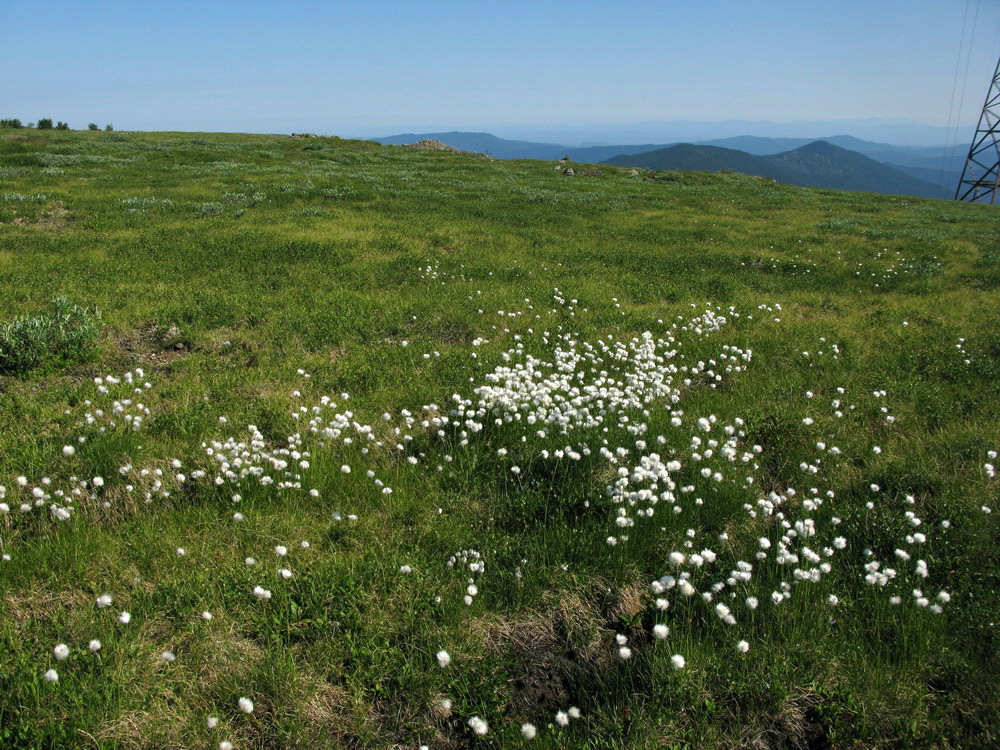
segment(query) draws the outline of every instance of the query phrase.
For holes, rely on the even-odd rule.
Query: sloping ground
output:
[[[998,745],[999,480],[1000,264],[995,207],[800,188],[734,174],[669,172],[637,177],[611,167],[592,178],[568,178],[547,163],[509,162],[334,139],[214,134],[29,133],[0,140],[0,320],[37,317],[58,294],[102,314],[96,358],[64,357],[0,382],[0,746],[5,747],[460,747],[992,747]]]

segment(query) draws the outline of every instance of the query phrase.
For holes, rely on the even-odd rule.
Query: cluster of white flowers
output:
[[[565,727],[569,725],[571,719],[577,719],[581,718],[582,714],[579,708],[574,706],[565,711],[558,711],[555,715],[555,723],[561,727]],[[522,726],[522,734],[525,732]]]
[[[615,634],[614,648],[620,661],[640,660],[646,643],[673,645],[683,626],[668,615],[697,606],[742,655],[750,651],[750,640],[738,637],[754,610],[787,603],[797,592],[834,579],[845,549],[863,546],[841,534],[837,492],[822,485],[826,471],[842,454],[833,431],[853,412],[879,414],[880,430],[895,423],[882,388],[849,400],[846,388],[805,390],[805,403],[813,411],[796,415],[796,428],[812,434],[813,447],[798,466],[805,487],[771,483],[762,490],[761,460],[766,454],[743,418],[681,409],[690,392],[716,388],[751,367],[752,350],[712,340],[737,321],[754,319],[730,307],[708,306],[636,336],[619,342],[612,334],[588,342],[558,326],[529,333],[546,345],[552,356],[543,355],[499,321],[493,341],[510,335],[514,344],[500,355],[502,365],[486,368],[479,385],[471,378],[471,395],[453,394],[449,410],[432,403],[383,415],[373,427],[338,405],[351,398],[323,396],[308,407],[309,373],[298,370],[306,384],[290,393],[297,432],[278,444],[267,439],[256,425],[248,425],[244,434],[203,442],[203,464],[172,459],[157,465],[121,465],[117,477],[70,477],[61,490],[47,477],[34,484],[19,476],[10,499],[0,485],[0,501],[12,500],[23,515],[47,506],[53,519],[66,521],[81,507],[108,507],[109,483],[117,482],[149,503],[180,488],[219,487],[225,504],[242,502],[241,491],[302,492],[321,505],[332,481],[343,483],[353,497],[368,489],[378,496],[393,493],[376,472],[439,472],[458,461],[477,443],[503,470],[505,481],[524,482],[537,465],[584,462],[600,473],[605,496],[589,499],[608,512],[608,555],[629,551],[630,536],[659,536],[662,555],[648,589],[657,620],[648,634]],[[933,535],[914,496],[899,501],[887,490],[872,483],[866,509],[896,511],[904,532],[886,555],[865,549],[861,570],[838,571],[840,581],[854,574],[897,606],[907,599],[917,608],[940,614],[953,598],[947,590],[932,590]],[[145,372],[95,378],[96,396],[84,400],[74,427],[80,434],[59,449],[65,465],[86,454],[88,434],[140,430],[152,413]],[[470,547],[448,557],[445,567],[461,580],[461,598],[467,606],[475,603],[485,572],[484,554]],[[738,535],[706,531],[705,512],[726,513],[744,523]],[[278,589],[293,576],[294,547],[276,543]],[[842,348],[821,337],[814,350],[800,352],[813,368],[820,357],[841,358]],[[552,297],[562,314],[571,316],[589,310],[557,289]],[[894,444],[887,436],[883,445],[864,445],[865,461],[885,461]],[[196,563],[198,547],[171,547],[179,565]],[[815,598],[831,613],[845,595],[820,589]],[[555,713],[555,724],[563,728],[582,715],[576,706]],[[781,305],[760,305],[756,312],[780,324]],[[997,451],[989,451],[982,469],[987,479],[995,479]],[[472,715],[467,724],[479,736],[489,732],[487,721]],[[448,276],[435,263],[423,269],[424,278],[440,281]],[[61,642],[52,651],[57,662],[71,658],[71,647]],[[256,584],[251,595],[264,603],[272,598],[272,590]],[[442,670],[454,662],[443,648],[434,655]],[[536,738],[537,726],[525,722],[519,731],[526,740]],[[687,668],[685,656],[673,653],[669,662],[676,671]],[[500,320],[530,316],[523,311],[498,310]],[[419,585],[427,573],[422,567],[402,585]],[[250,715],[255,705],[246,697],[238,699],[238,709]],[[358,515],[332,511],[334,521],[357,521]],[[111,593],[96,597],[98,610],[112,606]],[[178,659],[174,650],[164,650],[159,657],[166,665]],[[122,610],[116,621],[128,626],[133,615]],[[214,617],[208,610],[191,613],[207,623]],[[479,336],[472,345],[481,351],[491,340]],[[56,683],[59,674],[49,668],[43,679]],[[414,574],[413,564],[401,564],[400,575]],[[96,638],[87,645],[93,654],[103,647]],[[0,502],[0,515],[12,512],[9,502]],[[266,547],[247,551],[270,558]],[[257,557],[245,556],[246,566],[257,566]]]
[[[450,556],[446,564],[447,569],[456,569],[469,574],[464,580],[465,589],[463,600],[466,605],[471,606],[479,592],[476,577],[482,575],[485,570],[485,562],[481,553],[473,549],[467,549]]]

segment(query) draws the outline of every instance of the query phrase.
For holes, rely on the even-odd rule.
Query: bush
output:
[[[53,122],[51,118],[40,118],[37,123],[37,129],[53,129]]]
[[[103,129],[107,132],[111,132],[114,130],[112,124],[106,124],[105,128]]]
[[[56,129],[61,130],[68,130],[70,129],[68,124],[64,122],[60,121],[56,124]]]
[[[22,128],[23,126],[20,120],[16,118],[11,118],[7,119],[0,119],[0,127],[9,128]]]
[[[82,307],[71,302],[66,297],[58,297],[52,300],[48,309],[35,316],[22,316],[0,325],[0,373],[7,374],[23,373],[52,361],[67,363],[86,361],[95,353],[96,340],[101,328],[101,318],[99,309]]]
[[[89,123],[88,126],[88,130],[93,131],[97,131],[99,130],[99,126],[95,123]]]

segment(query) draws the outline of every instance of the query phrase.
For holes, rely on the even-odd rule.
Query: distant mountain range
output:
[[[727,169],[768,177],[792,184],[940,198],[952,198],[964,163],[967,147],[910,147],[867,141],[846,134],[820,138],[772,138],[757,136],[738,136],[692,143],[567,146],[559,144],[503,139],[488,133],[453,131],[421,134],[410,133],[371,139],[384,144],[403,145],[431,138],[466,151],[488,154],[496,158],[554,160],[567,156],[574,162],[601,163],[639,167],[717,171]]]
[[[950,197],[942,187],[919,179],[864,155],[824,141],[815,141],[791,150],[771,155],[757,156],[738,150],[714,146],[682,144],[640,154],[616,156],[604,162],[612,165],[671,170],[700,170],[711,171],[730,170],[773,179],[781,183],[804,186],[938,198]]]

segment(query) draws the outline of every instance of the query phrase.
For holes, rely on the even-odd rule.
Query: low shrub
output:
[[[86,361],[93,355],[101,325],[101,318],[99,309],[82,307],[63,297],[56,297],[49,305],[47,309],[35,316],[22,316],[0,325],[0,374],[18,374],[26,372],[53,361],[67,363]]]

